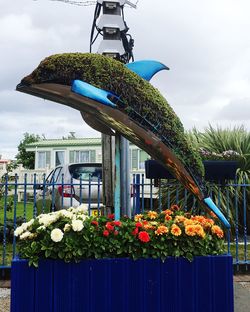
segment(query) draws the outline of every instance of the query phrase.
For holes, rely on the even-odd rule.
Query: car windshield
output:
[[[70,165],[69,167],[69,171],[73,179],[82,180],[88,181],[90,176],[92,182],[93,181],[98,182],[98,178],[99,176],[101,181],[102,179],[102,168],[103,167],[94,165],[92,166],[85,166],[76,164],[74,165]]]

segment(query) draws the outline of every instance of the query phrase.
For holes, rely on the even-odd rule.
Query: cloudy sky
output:
[[[137,10],[126,8],[125,18],[135,42],[134,52],[136,60],[145,59],[156,59],[166,64],[172,70],[159,73],[152,81],[167,99],[181,119],[187,130],[195,126],[201,130],[209,124],[224,126],[244,125],[250,131],[250,21],[249,17],[250,7],[250,0],[153,0],[140,0]],[[0,134],[0,153],[5,158],[13,158],[17,152],[17,147],[25,132],[43,135],[47,138],[59,138],[73,131],[80,137],[100,136],[99,134],[87,126],[83,121],[79,112],[59,104],[43,100],[15,91],[16,85],[38,65],[40,61],[51,54],[67,52],[89,52],[89,36],[93,16],[94,6],[85,7],[66,4],[58,1],[40,0],[0,0]]]

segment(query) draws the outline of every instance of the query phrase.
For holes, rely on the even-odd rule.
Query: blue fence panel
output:
[[[5,175],[0,184],[0,268],[10,268],[11,258],[16,256],[16,241],[13,235],[14,229],[23,222],[27,221],[41,213],[49,212],[62,207],[78,206],[79,204],[84,203],[88,209],[89,214],[100,215],[104,212],[102,197],[102,181],[100,175],[94,182],[91,176],[86,180],[80,179],[77,181],[72,179],[67,183],[63,174],[61,180],[57,182],[55,178],[48,180],[44,174],[41,180],[34,174],[32,181],[28,181],[26,174],[21,182],[17,175],[11,179]],[[250,186],[245,180],[239,185],[236,180],[226,184],[221,184],[209,183],[210,195],[223,210],[225,214],[230,220],[232,227],[231,231],[227,231],[225,243],[227,248],[228,253],[232,252],[234,259],[234,264],[238,267],[243,264],[247,267],[250,263],[250,209],[249,205],[250,195]],[[192,196],[180,185],[174,180],[166,180],[158,181],[145,179],[144,175],[134,175],[131,187],[131,203],[132,215],[143,212],[146,210],[157,210],[159,211],[170,208],[171,204],[178,204],[186,211],[190,210],[193,213],[200,212],[197,200]]]

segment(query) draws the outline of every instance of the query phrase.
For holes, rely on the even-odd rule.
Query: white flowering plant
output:
[[[76,208],[70,208],[67,210],[61,210],[45,214],[41,214],[36,218],[24,223],[15,230],[14,235],[19,238],[18,245],[19,255],[23,258],[29,259],[29,264],[31,265],[38,266],[38,262],[39,258],[46,258],[63,259],[70,262],[72,258],[77,256],[76,251],[80,257],[81,255],[81,251],[77,249],[78,241],[81,239],[80,234],[84,227],[85,220],[89,218],[87,214],[87,209],[86,205],[82,205]],[[64,246],[58,244],[64,240]]]
[[[233,150],[231,150],[223,151],[222,153],[218,153],[212,152],[203,148],[199,148],[199,153],[203,161],[204,160],[236,160],[236,161],[241,159],[242,158],[240,154],[237,152]]]
[[[224,235],[223,231],[216,223],[216,216],[194,216],[181,210],[176,204],[167,209],[160,212],[152,211],[145,211],[144,214],[137,214],[131,219],[125,216],[118,220],[114,220],[114,214],[96,217],[87,215],[87,209],[83,205],[79,207],[40,215],[35,219],[30,220],[15,230],[15,235],[19,237],[18,244],[18,250],[21,258],[28,259],[30,265],[38,266],[39,259],[61,259],[67,262],[78,262],[84,259],[92,259],[122,257],[127,257],[135,259],[142,258],[160,258],[164,261],[169,256],[179,257],[180,256],[187,258],[191,261],[194,256],[201,255],[212,255],[224,253]]]

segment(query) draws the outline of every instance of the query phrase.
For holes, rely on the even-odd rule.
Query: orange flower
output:
[[[180,227],[175,224],[173,224],[171,228],[171,233],[175,236],[180,236],[182,232],[180,228]]]
[[[169,209],[165,209],[167,210],[162,211],[163,214],[172,215],[173,213],[174,212]]]
[[[185,226],[185,233],[189,236],[195,236],[196,234],[195,226],[193,225],[189,225]]]
[[[218,238],[222,238],[224,237],[224,233],[222,229],[218,226],[217,225],[213,225],[211,229],[213,234],[216,234]]]
[[[215,214],[214,212],[210,211],[209,213],[211,217],[217,219],[218,218]]]
[[[137,221],[142,221],[140,220],[144,217],[143,216],[142,214],[138,214],[134,216],[134,220]]]
[[[170,215],[166,214],[165,216],[165,220],[168,221],[172,220],[172,217]]]
[[[174,220],[174,222],[179,223],[183,223],[186,219],[186,217],[182,216],[176,216]]]
[[[185,227],[189,225],[193,225],[197,224],[197,222],[193,220],[187,219],[184,221],[184,225]]]
[[[162,225],[160,226],[159,226],[155,232],[156,235],[161,235],[169,233],[168,232],[168,228],[166,226]]]
[[[204,230],[202,226],[200,225],[196,225],[194,226],[195,228],[196,234],[202,238],[206,237],[204,236],[206,235]]]
[[[157,215],[158,216],[157,212],[153,211],[148,211],[147,216],[152,220],[156,219]]]
[[[149,230],[154,230],[155,229],[155,225],[154,227],[153,225],[149,223],[145,223],[143,226],[144,229]]]

